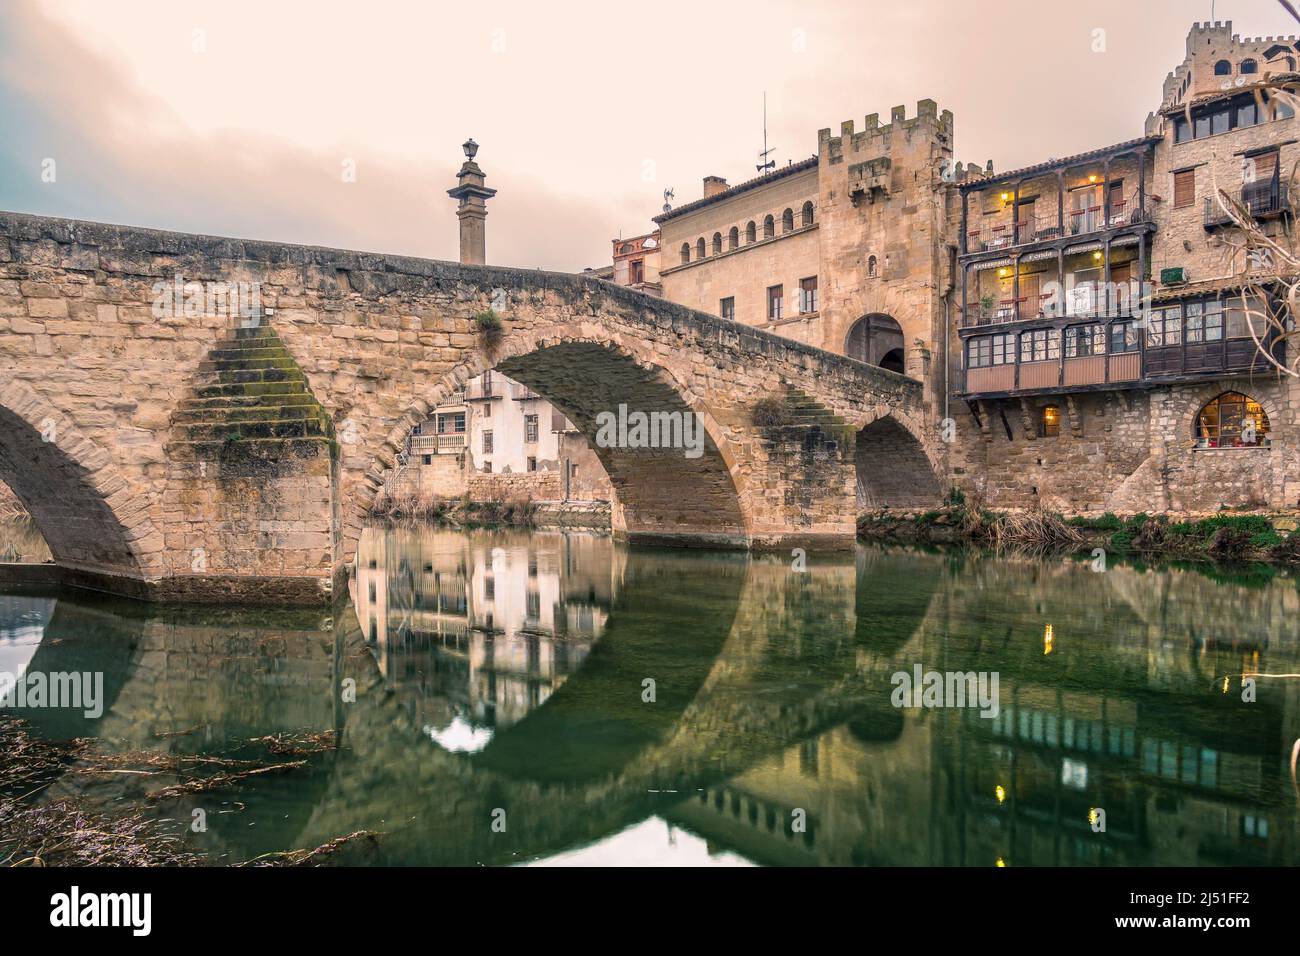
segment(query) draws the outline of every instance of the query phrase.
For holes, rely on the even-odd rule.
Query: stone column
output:
[[[485,265],[485,236],[486,200],[494,196],[497,190],[484,187],[485,175],[474,160],[478,146],[471,137],[462,147],[467,158],[458,174],[458,186],[448,191],[448,195],[459,200],[457,215],[459,222],[460,260],[462,264]]]

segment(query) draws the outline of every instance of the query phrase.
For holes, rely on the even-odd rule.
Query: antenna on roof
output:
[[[768,158],[769,154],[775,151],[775,148],[768,148],[767,141],[766,110],[766,94],[764,90],[763,99],[763,136],[764,150],[759,153],[759,157],[760,163],[756,165],[756,170],[761,174],[767,171],[775,168],[775,161]]]
[[[663,207],[663,212],[666,214],[672,211],[671,203],[675,196],[672,188],[666,188],[663,192],[663,196],[665,201]]]

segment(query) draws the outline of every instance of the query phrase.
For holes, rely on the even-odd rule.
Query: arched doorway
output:
[[[860,318],[850,329],[845,346],[845,354],[856,359],[900,374],[904,374],[904,339],[901,327],[895,319],[885,313],[873,313]]]

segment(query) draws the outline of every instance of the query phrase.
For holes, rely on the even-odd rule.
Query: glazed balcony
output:
[[[1204,309],[1204,303],[1189,302],[1152,310],[1145,328],[1129,317],[1080,323],[1077,316],[1011,331],[963,333],[963,395],[972,398],[1098,390],[1202,380],[1236,374],[1266,372],[1272,367],[1256,346],[1240,311]],[[1257,330],[1273,358],[1285,363],[1285,345],[1277,328],[1262,329],[1257,322]]]

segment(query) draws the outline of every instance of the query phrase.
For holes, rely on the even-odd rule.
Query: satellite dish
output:
[[[663,196],[665,201],[663,207],[663,212],[667,213],[672,211],[671,201],[676,197],[672,188],[666,188],[663,192]]]
[[[1238,76],[1235,81],[1235,86],[1240,87],[1246,83],[1246,76]]]
[[[1225,80],[1221,85],[1221,90],[1231,90],[1232,86],[1232,80]]]

